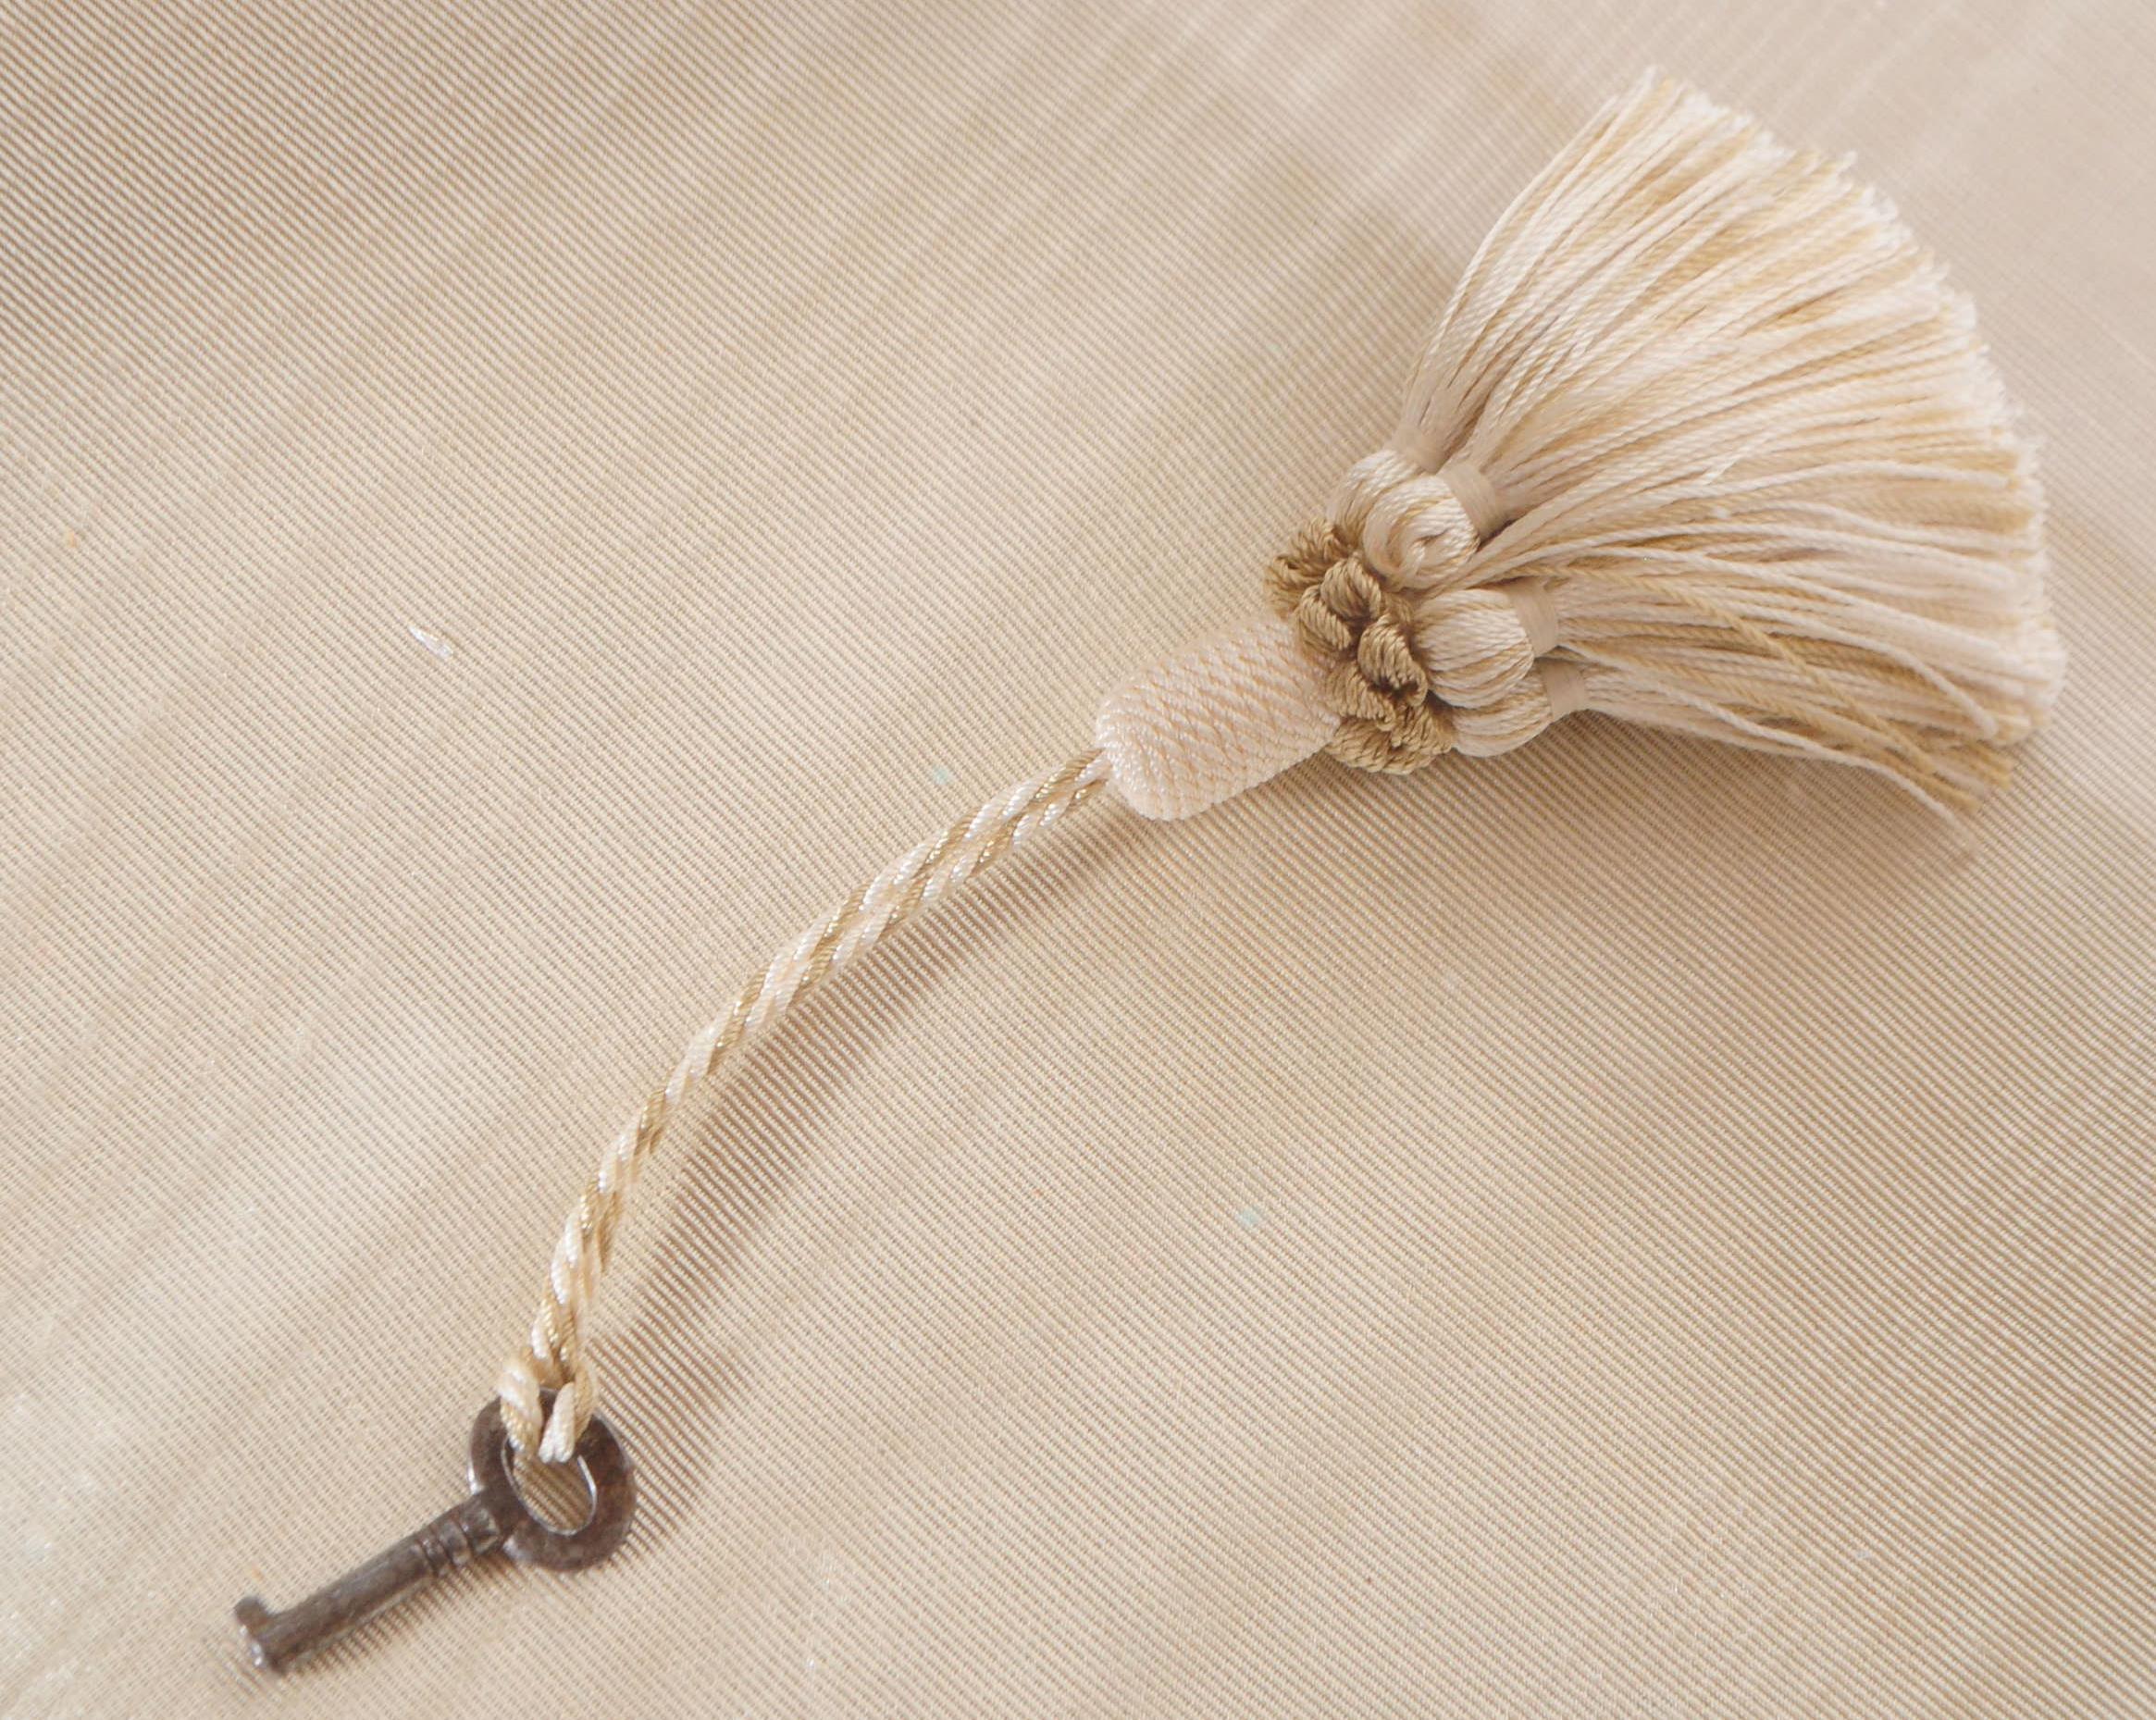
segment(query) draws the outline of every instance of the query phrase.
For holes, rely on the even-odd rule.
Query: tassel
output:
[[[1173,658],[1109,696],[1096,727],[1112,783],[1141,813],[1172,819],[1203,810],[1322,749],[1366,770],[1411,771],[1451,750],[1479,756],[1511,750],[1573,710],[1874,770],[1940,811],[1965,809],[2007,777],[2007,749],[2042,722],[2059,689],[2064,656],[2044,604],[2040,489],[1969,310],[1880,197],[1834,162],[1778,145],[1753,121],[1653,76],[1607,106],[1508,208],[1468,266],[1414,372],[1390,442],[1348,470],[1330,506],[1271,567],[1266,588],[1276,615]]]
[[[564,1461],[589,1429],[598,1387],[587,1336],[596,1287],[638,1170],[693,1089],[733,1067],[804,997],[888,934],[1109,786],[1149,817],[1187,817],[1322,750],[1368,771],[1409,772],[1447,754],[1503,753],[1577,710],[1876,771],[1940,811],[1963,809],[2006,776],[2006,750],[2043,719],[2058,690],[2063,657],[2043,603],[2039,490],[1968,311],[1877,197],[1835,164],[1778,146],[1753,124],[1673,83],[1649,79],[1607,108],[1510,207],[1470,265],[1415,372],[1392,440],[1357,464],[1267,574],[1270,613],[1161,662],[1108,696],[1090,750],[994,797],[861,885],[750,979],[611,1144],[561,1234],[527,1343],[506,1360],[497,1384],[502,1426],[516,1450]]]
[[[587,1464],[594,1510],[583,1529],[554,1532],[527,1515],[505,1541],[514,1556],[569,1569],[617,1546],[635,1505],[627,1458],[601,1420],[589,1333],[599,1283],[640,1169],[695,1089],[729,1072],[804,999],[892,933],[1110,786],[1148,817],[1187,817],[1322,750],[1367,771],[1411,772],[1446,754],[1504,753],[1577,710],[1877,772],[1941,811],[1964,808],[2005,779],[2007,750],[2043,720],[2059,690],[2063,655],[2044,605],[2039,489],[1969,312],[1878,197],[1832,162],[1778,146],[1750,121],[1653,77],[1607,107],[1510,206],[1469,266],[1414,373],[1390,442],[1357,464],[1266,575],[1270,613],[1172,657],[1108,696],[1092,749],[991,798],[861,884],[751,976],[613,1139],[562,1230],[526,1342],[505,1360],[474,1435],[473,1477],[516,1453]],[[252,1599],[237,1609],[257,1660],[273,1666],[379,1607],[350,1604],[419,1538],[281,1619]],[[523,1506],[489,1494],[484,1528],[499,1541]],[[428,1527],[422,1565],[470,1538]]]

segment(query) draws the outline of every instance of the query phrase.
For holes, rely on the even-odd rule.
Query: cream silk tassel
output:
[[[1097,728],[1115,787],[1141,813],[1170,819],[1197,812],[1322,749],[1366,769],[1411,770],[1451,749],[1478,756],[1517,748],[1573,710],[1877,770],[1937,807],[1962,809],[2006,777],[2005,749],[2030,734],[2057,696],[2063,657],[2044,603],[2040,490],[1969,311],[1877,193],[1823,157],[1780,147],[1753,123],[1672,82],[1648,80],[1604,111],[1508,208],[1468,266],[1414,372],[1390,443],[1352,467],[1318,519],[1270,570],[1272,616],[1168,661],[1109,696]]]
[[[586,1339],[591,1299],[638,1171],[690,1088],[737,1058],[799,998],[898,924],[1107,786],[1151,818],[1191,816],[1321,750],[1370,771],[1412,771],[1445,754],[1502,753],[1579,710],[1878,772],[1938,809],[1962,809],[2006,776],[2006,750],[2041,721],[2058,690],[2063,658],[2043,602],[2039,489],[1969,312],[1882,200],[1832,161],[1779,146],[1751,122],[1678,85],[1651,78],[1608,106],[1510,206],[1468,268],[1415,370],[1391,440],[1349,468],[1328,506],[1273,564],[1247,625],[1175,656],[1111,693],[1099,712],[1096,749],[994,798],[870,881],[781,953],[707,1029],[609,1148],[562,1234],[529,1339],[501,1372],[501,1419],[514,1445],[557,1461],[576,1451],[597,1392]]]

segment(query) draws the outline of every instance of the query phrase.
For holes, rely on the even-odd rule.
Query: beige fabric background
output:
[[[2132,1714],[2156,1704],[2152,1129],[2156,1102],[2156,628],[2150,583],[2156,27],[2137,0],[928,8],[196,7],[70,1],[0,25],[0,1110],[7,1178],[0,1710],[11,1714]],[[669,1146],[609,1292],[602,1357],[648,1501],[626,1554],[580,1578],[483,1572],[280,1688],[243,1671],[226,1615],[250,1587],[285,1603],[456,1497],[463,1440],[595,1148],[744,971],[865,872],[978,797],[1081,746],[1105,685],[1251,604],[1262,558],[1387,426],[1412,349],[1485,224],[1593,105],[1653,59],[1863,165],[1953,266],[2047,448],[2069,695],[2011,796],[1958,836],[1871,781],[1575,721],[1513,758],[1379,782],[1320,762],[1199,823],[1149,826],[1107,800],[834,993]]]

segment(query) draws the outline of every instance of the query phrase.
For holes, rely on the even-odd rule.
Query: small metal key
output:
[[[287,1611],[274,1613],[256,1595],[244,1598],[234,1608],[246,1651],[257,1667],[277,1673],[360,1626],[436,1578],[496,1551],[516,1561],[559,1571],[580,1568],[609,1556],[626,1536],[636,1503],[633,1466],[617,1437],[601,1418],[592,1418],[574,1453],[591,1498],[588,1518],[575,1530],[558,1530],[533,1515],[516,1491],[510,1473],[508,1439],[491,1399],[473,1424],[469,1459],[470,1498]]]

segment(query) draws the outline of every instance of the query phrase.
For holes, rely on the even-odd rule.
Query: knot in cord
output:
[[[1436,474],[1418,471],[1387,450],[1360,462],[1343,483],[1331,517],[1307,524],[1267,571],[1266,587],[1273,609],[1291,622],[1300,644],[1324,666],[1323,695],[1341,721],[1326,749],[1356,768],[1398,773],[1413,772],[1451,749],[1481,757],[1510,750],[1586,700],[1576,667],[1549,654],[1561,644],[1560,615],[1550,586],[1537,579],[1475,585],[1472,563],[1483,541],[1504,528],[1505,515],[1497,489],[1476,466],[1456,459]]]
[[[1453,748],[1456,736],[1449,710],[1432,699],[1431,677],[1415,652],[1411,636],[1415,612],[1408,599],[1392,588],[1332,520],[1317,520],[1307,525],[1267,571],[1267,591],[1274,609],[1293,623],[1302,644],[1327,665],[1326,696],[1343,720],[1327,750],[1356,768],[1392,773],[1412,773]]]

